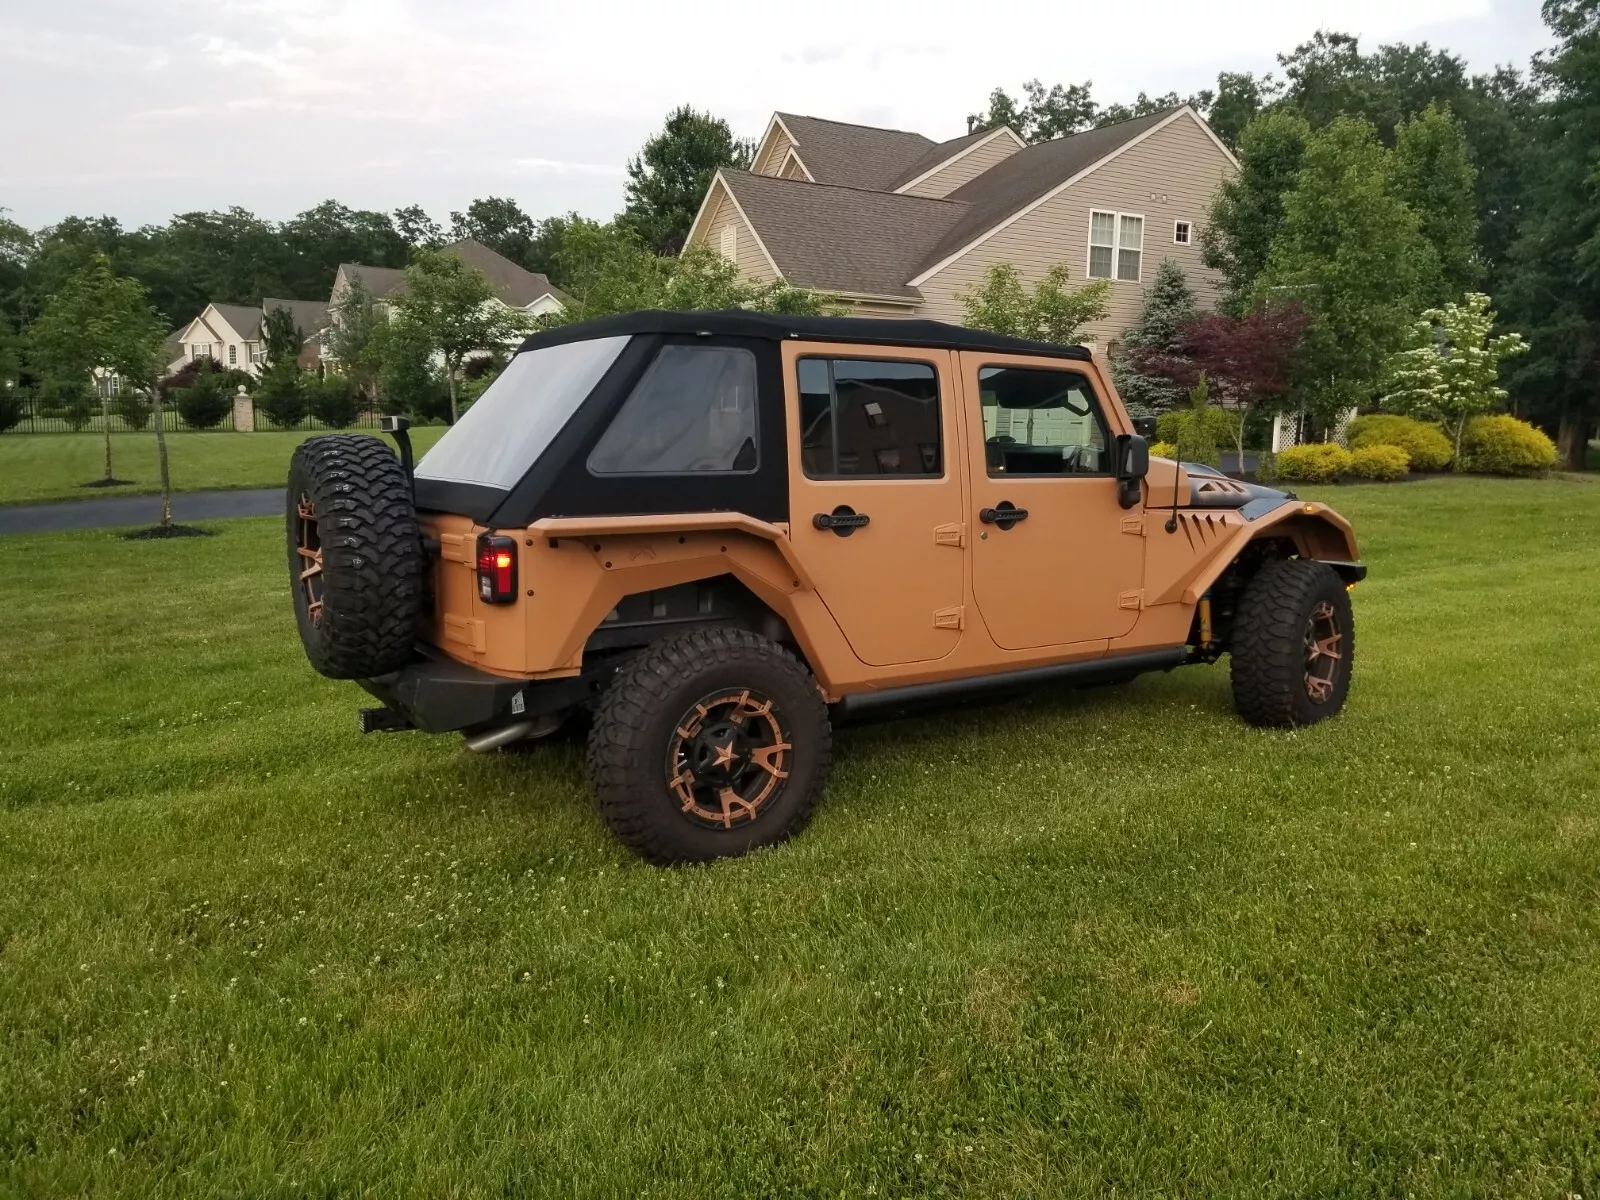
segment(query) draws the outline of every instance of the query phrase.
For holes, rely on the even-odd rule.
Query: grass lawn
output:
[[[0,505],[158,493],[160,489],[156,439],[153,432],[113,434],[113,466],[117,478],[132,481],[132,486],[101,489],[80,486],[104,476],[104,440],[101,434],[41,434],[0,436]],[[271,487],[283,485],[293,448],[314,432],[184,432],[168,434],[170,471],[175,491]],[[412,439],[419,457],[444,433],[444,425],[412,430]]]
[[[1325,491],[1356,522],[1373,575],[1355,594],[1361,650],[1350,708],[1339,720],[1297,733],[1253,731],[1231,715],[1225,666],[1188,669],[1123,687],[841,732],[829,796],[802,838],[774,852],[702,869],[649,869],[614,844],[588,804],[575,747],[473,758],[452,737],[356,734],[357,688],[313,676],[294,637],[276,522],[227,522],[207,541],[131,544],[101,533],[0,539],[0,792],[0,1193],[25,1195],[816,1196],[1594,1196],[1600,1183],[1600,485],[1557,481],[1435,480]]]

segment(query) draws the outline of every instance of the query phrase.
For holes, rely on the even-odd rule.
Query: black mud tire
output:
[[[805,826],[823,790],[831,762],[831,729],[827,708],[810,671],[782,646],[748,631],[714,627],[668,638],[647,647],[617,674],[598,705],[588,743],[588,768],[600,814],[617,837],[636,854],[658,866],[736,856],[784,841]],[[705,700],[745,690],[770,702],[776,726],[790,747],[781,764],[788,772],[750,819],[721,828],[690,812],[672,785],[671,766],[682,729]]]
[[[1237,610],[1232,638],[1230,672],[1236,710],[1248,722],[1257,726],[1284,727],[1311,725],[1340,713],[1350,687],[1355,635],[1350,599],[1344,583],[1331,567],[1313,560],[1289,559],[1269,561],[1246,585]],[[1310,633],[1337,631],[1336,659],[1323,655],[1312,658]]]
[[[392,450],[379,438],[362,435],[329,435],[310,438],[298,447],[291,458],[286,493],[286,532],[288,565],[298,628],[308,658],[317,672],[334,679],[366,679],[399,669],[411,656],[425,600],[424,552],[406,475]],[[302,573],[318,562],[321,570],[307,580]]]

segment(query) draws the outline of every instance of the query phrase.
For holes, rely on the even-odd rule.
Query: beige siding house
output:
[[[839,123],[786,113],[774,114],[748,172],[725,170],[715,175],[687,242],[708,245],[737,264],[748,277],[765,282],[777,279],[843,296],[860,315],[926,317],[957,322],[964,315],[961,300],[996,263],[1012,262],[1031,283],[1057,262],[1066,264],[1073,280],[1110,279],[1110,314],[1085,332],[1111,344],[1136,320],[1146,287],[1163,258],[1182,265],[1204,304],[1216,296],[1217,280],[1200,260],[1199,231],[1215,189],[1238,168],[1236,160],[1192,109],[1184,106],[1069,137],[1028,146],[1008,128],[980,131],[939,144],[916,133]]]

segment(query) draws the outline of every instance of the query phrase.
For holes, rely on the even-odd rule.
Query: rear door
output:
[[[790,461],[790,518],[792,543],[856,655],[866,664],[883,666],[940,659],[955,649],[965,624],[963,602],[965,484],[952,353],[948,351],[786,342],[783,353]]]
[[[1143,568],[1142,514],[1122,509],[1110,452],[1116,432],[1088,374],[1066,362],[964,351],[959,353],[972,480],[973,580],[978,609],[998,646],[1015,650],[1116,638],[1130,633],[1139,616]]]

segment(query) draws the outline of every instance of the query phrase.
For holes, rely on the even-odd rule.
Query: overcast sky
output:
[[[113,214],[129,226],[166,219],[172,212],[238,205],[279,220],[330,196],[356,207],[385,209],[419,202],[442,221],[476,195],[511,195],[536,217],[572,209],[602,218],[620,207],[624,162],[673,106],[684,101],[726,117],[740,134],[759,135],[774,108],[954,137],[994,86],[1092,79],[1099,103],[1208,86],[1220,69],[1270,71],[1275,57],[1321,27],[1356,33],[1368,48],[1388,40],[1427,41],[1463,54],[1475,70],[1526,59],[1548,43],[1535,0],[1121,0],[1116,5],[1024,0],[819,0],[778,5],[704,0],[692,5],[536,0],[166,0],[0,0],[0,208],[32,228],[71,214]]]

